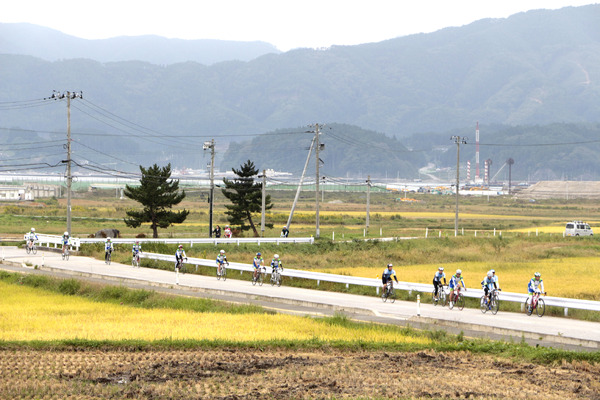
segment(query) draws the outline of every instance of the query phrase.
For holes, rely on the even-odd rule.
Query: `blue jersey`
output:
[[[458,277],[455,275],[453,275],[450,281],[449,285],[450,289],[453,289],[461,284],[462,284],[463,288],[465,287],[464,281],[462,277],[463,276]]]
[[[105,242],[105,250],[113,250],[113,247],[112,242]]]
[[[492,288],[493,290],[495,286],[495,282],[494,277],[490,277],[492,278],[486,276],[482,282],[481,283],[484,288],[486,287],[491,290]]]
[[[530,281],[528,285],[528,292],[531,293],[535,292],[539,289],[542,292],[544,292],[544,288],[543,281],[540,277],[539,281],[535,279],[535,277],[530,280]]]
[[[219,254],[216,259],[216,263],[221,265],[228,262],[227,261],[226,255],[222,254],[224,255]]]
[[[132,247],[132,253],[137,254],[137,253],[142,251],[141,245],[139,244],[134,244]]]
[[[62,238],[62,242],[64,245],[68,245],[70,239],[68,235],[63,235]]]
[[[261,257],[255,257],[253,261],[253,264],[254,268],[259,268],[260,266],[264,264],[264,259]]]
[[[390,270],[387,268],[383,271],[382,276],[382,278],[386,280],[388,280],[392,278],[393,276],[397,281],[395,269]]]
[[[444,272],[437,271],[435,275],[434,276],[434,280],[440,282],[443,278],[445,281],[445,277],[446,277]]]

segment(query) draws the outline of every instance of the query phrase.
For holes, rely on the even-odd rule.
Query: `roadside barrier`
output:
[[[313,280],[319,285],[321,281],[339,283],[345,284],[347,288],[351,285],[375,287],[378,295],[382,284],[381,279],[357,277],[286,268],[282,273],[283,276]],[[564,315],[567,316],[569,309],[577,309],[593,311],[600,311],[600,301],[584,300],[546,296],[544,299],[546,305],[564,308]],[[432,292],[434,288],[432,284],[426,284],[406,282],[393,283],[396,290],[414,291],[428,294]],[[506,292],[502,291],[500,294],[500,301],[517,302],[523,306],[528,296],[527,294]],[[216,260],[212,259],[208,259],[192,258],[190,256],[184,264],[195,265],[197,270],[197,266],[216,267]],[[141,258],[163,261],[175,262],[175,256],[153,253],[141,253]],[[247,264],[230,262],[227,268],[230,269],[250,272],[254,270],[252,264]],[[481,289],[468,288],[468,290],[462,292],[465,297],[476,298],[480,298],[485,292]]]
[[[112,244],[134,244],[137,240],[141,243],[158,243],[181,244],[189,244],[191,248],[195,244],[211,244],[215,245],[220,244],[226,245],[231,244],[239,245],[248,243],[260,245],[262,243],[274,243],[278,245],[281,244],[293,243],[294,244],[305,243],[314,244],[314,237],[296,238],[280,238],[274,237],[272,238],[115,238],[111,238]],[[80,238],[79,240],[81,244],[90,243],[101,243],[105,242],[106,238]]]
[[[62,236],[55,235],[37,234],[38,239],[36,242],[39,246],[59,248],[59,245],[62,249]],[[78,251],[81,244],[80,239],[72,237],[68,239],[71,247]],[[24,240],[28,240],[29,233],[24,235]]]

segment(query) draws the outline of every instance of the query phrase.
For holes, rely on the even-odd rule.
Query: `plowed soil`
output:
[[[379,398],[442,399],[468,398],[481,399],[600,399],[600,366],[584,362],[576,362],[550,366],[511,361],[505,358],[459,353],[416,352],[410,353],[290,350],[233,349],[174,351],[105,351],[88,349],[67,351],[37,350],[0,350],[0,399],[30,398],[41,399],[99,399],[122,398],[151,399],[246,399]]]

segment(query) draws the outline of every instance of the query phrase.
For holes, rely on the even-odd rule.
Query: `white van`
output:
[[[565,236],[593,236],[593,231],[589,224],[581,221],[573,221],[566,224],[565,232]]]

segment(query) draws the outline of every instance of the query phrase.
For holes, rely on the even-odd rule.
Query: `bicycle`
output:
[[[132,260],[132,267],[139,267],[140,258],[138,253],[137,255],[137,253],[133,255]]]
[[[62,259],[68,261],[69,259],[69,245],[63,245]]]
[[[257,269],[257,273],[256,277],[253,277],[252,284],[252,285],[256,285],[257,282],[261,287],[263,284],[263,273],[264,267],[260,267]]]
[[[217,266],[217,279],[219,280],[222,278],[224,282],[226,279],[226,269],[227,271],[225,264],[229,265],[229,263],[224,263],[222,264],[221,265],[221,271],[219,274],[219,266]]]
[[[396,295],[393,286],[392,280],[389,280],[386,285],[385,289],[382,294],[382,301],[385,302],[389,299],[391,303],[394,303],[396,299]]]
[[[530,305],[528,305],[526,300],[525,304],[525,308],[528,316],[532,315],[535,310],[538,317],[542,317],[545,312],[545,304],[544,299],[540,298],[541,292],[535,292],[532,296]],[[546,292],[543,293],[546,295]]]
[[[435,293],[435,289],[433,290],[432,295],[432,302],[435,307],[439,304],[443,307],[447,304],[447,296],[444,288],[448,286],[446,285],[439,285],[438,288],[438,295],[436,299]]]
[[[177,264],[175,268],[176,270],[176,272],[180,272],[184,273],[182,271],[184,268],[184,259],[180,259],[178,261],[177,259]],[[187,258],[185,258],[186,262],[187,260]]]
[[[457,306],[459,310],[463,310],[465,305],[464,295],[462,294],[462,290],[460,286],[457,286],[455,290],[454,297],[454,301],[450,301],[448,304],[450,310]]]
[[[496,315],[499,309],[499,297],[497,291],[501,289],[495,289],[490,292],[489,299],[485,295],[481,297],[480,302],[480,308],[482,313],[486,313],[489,309],[493,315]]]
[[[272,286],[277,285],[279,288],[281,285],[281,274],[279,271],[279,269],[276,269],[275,271],[271,273],[271,277],[270,282]]]
[[[26,250],[27,254],[29,254],[31,253],[35,255],[37,253],[37,249],[34,242],[29,240],[26,246]]]
[[[108,265],[112,264],[111,263],[111,252],[107,252],[107,255],[105,255],[105,263]]]

